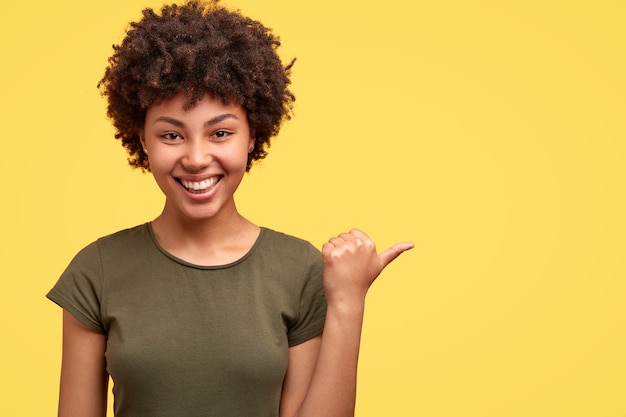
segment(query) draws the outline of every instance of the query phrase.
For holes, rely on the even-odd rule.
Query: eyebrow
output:
[[[204,123],[204,127],[209,127],[229,118],[238,119],[237,115],[230,113],[225,113],[214,117]],[[154,122],[165,122],[181,128],[185,128],[185,124],[181,121],[177,119],[171,117],[165,116],[159,116]]]

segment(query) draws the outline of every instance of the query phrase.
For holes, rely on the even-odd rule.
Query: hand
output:
[[[348,233],[344,233],[332,238],[322,246],[322,252],[325,264],[324,273],[324,285],[328,302],[353,300],[362,302],[370,286],[386,266],[404,252],[414,247],[413,243],[405,242],[394,245],[380,254],[377,253],[374,242],[363,232],[357,229],[353,229]]]

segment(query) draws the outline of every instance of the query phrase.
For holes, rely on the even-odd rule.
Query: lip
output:
[[[185,194],[192,200],[201,201],[212,198],[220,187],[224,175],[208,175],[210,176],[194,177],[174,177],[174,179],[182,189]]]

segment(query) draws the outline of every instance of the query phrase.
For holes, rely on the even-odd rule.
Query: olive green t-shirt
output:
[[[114,408],[116,417],[149,416],[277,417],[282,384],[287,366],[288,348],[322,333],[326,309],[322,279],[323,263],[320,252],[307,242],[263,227],[251,251],[232,264],[210,267],[193,265],[171,255],[159,246],[148,223],[100,239],[80,251],[47,296],[69,312],[90,329],[107,335],[106,367],[113,380]]]

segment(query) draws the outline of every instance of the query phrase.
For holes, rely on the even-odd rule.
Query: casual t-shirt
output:
[[[159,247],[149,223],[99,239],[79,252],[47,296],[92,330],[107,335],[106,366],[113,383],[115,416],[157,416],[277,417],[289,348],[322,333],[326,309],[322,279],[323,263],[320,252],[307,242],[263,227],[251,250],[239,260],[223,266],[197,266],[177,258]]]

